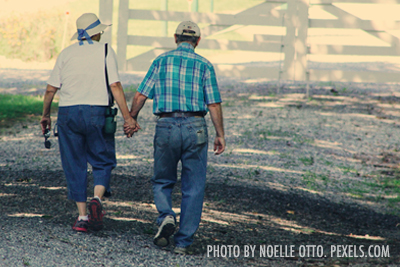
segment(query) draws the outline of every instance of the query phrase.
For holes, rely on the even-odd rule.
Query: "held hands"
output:
[[[223,153],[225,149],[225,141],[224,137],[220,137],[216,136],[215,138],[214,145],[214,151],[215,155],[219,155]]]
[[[128,138],[132,137],[134,133],[141,129],[139,124],[138,124],[136,120],[131,117],[125,121],[123,128],[124,126],[124,131],[127,137]]]

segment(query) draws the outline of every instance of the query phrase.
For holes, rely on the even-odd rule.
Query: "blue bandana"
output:
[[[100,20],[98,20],[96,21],[90,25],[85,29],[78,29],[78,35],[77,39],[80,41],[79,44],[79,45],[83,45],[83,43],[82,39],[85,37],[89,44],[93,44],[93,42],[87,32],[87,30],[91,29],[95,27],[100,24],[101,24]]]

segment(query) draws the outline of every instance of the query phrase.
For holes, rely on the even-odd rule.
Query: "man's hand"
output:
[[[130,119],[125,120],[124,126],[124,131],[128,138],[132,137],[134,133],[141,129],[139,124],[138,124],[136,120],[131,117]]]
[[[216,132],[216,137],[214,143],[214,147],[215,155],[219,155],[224,152],[225,148],[225,143],[224,132],[223,121],[222,108],[220,103],[214,103],[216,104],[212,104],[208,105],[212,122],[213,122]]]
[[[223,153],[225,149],[225,141],[224,137],[218,137],[218,135],[215,139],[214,144],[214,149],[215,155],[219,155]]]
[[[47,128],[50,132],[51,128],[51,118],[49,117],[42,117],[41,121],[40,122],[43,135],[44,133],[45,135],[45,131]]]

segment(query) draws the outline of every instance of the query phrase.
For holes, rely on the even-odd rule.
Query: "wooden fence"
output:
[[[215,65],[218,75],[235,77],[264,78],[274,80],[319,81],[386,82],[400,82],[400,74],[395,72],[363,71],[347,71],[339,69],[322,70],[309,68],[308,55],[346,55],[369,56],[399,56],[400,48],[399,38],[388,32],[400,29],[400,21],[383,21],[363,20],[349,13],[334,4],[339,3],[400,4],[400,0],[281,0],[267,1],[234,15],[209,13],[145,10],[129,9],[129,0],[120,0],[118,13],[117,46],[117,53],[120,70],[133,71],[146,71],[155,57],[163,52],[176,48],[172,37],[146,36],[128,35],[128,23],[129,19],[165,21],[181,21],[188,20],[209,25],[202,29],[202,39],[198,48],[218,50],[235,50],[281,53],[285,56],[280,67],[256,66],[235,64],[231,65]],[[309,28],[344,29],[360,29],[374,36],[387,43],[387,46],[372,46],[307,44]],[[283,35],[275,35],[255,34],[252,41],[234,41],[218,39],[206,39],[206,37],[215,35],[233,25],[252,25],[284,27],[287,32]],[[337,18],[335,19],[309,19],[309,8],[316,5]],[[128,45],[150,46],[155,49],[130,59],[126,58]],[[100,18],[111,22],[113,0],[100,0]],[[283,4],[287,4],[287,9],[280,8]]]

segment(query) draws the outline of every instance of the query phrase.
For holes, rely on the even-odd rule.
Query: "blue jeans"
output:
[[[199,226],[201,218],[206,179],[208,139],[207,126],[204,118],[196,117],[189,117],[187,118],[160,118],[157,123],[154,141],[154,175],[152,179],[155,204],[159,213],[157,220],[159,226],[167,215],[172,215],[175,219],[176,215],[172,209],[171,193],[177,180],[177,165],[180,160],[182,164],[181,185],[182,197],[179,230],[174,237],[176,247],[186,247],[193,243],[193,237]]]
[[[105,118],[106,107],[101,106],[75,105],[77,106],[59,107],[57,126],[58,124],[59,143],[62,165],[66,177],[68,189],[68,198],[78,202],[86,202],[87,198],[87,163],[89,162],[93,169],[94,185],[101,185],[108,188],[112,169],[116,167],[115,144],[114,135],[104,135],[103,130]]]

